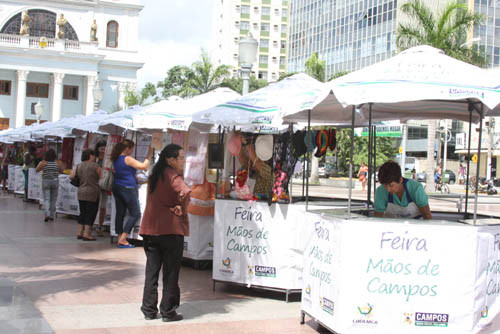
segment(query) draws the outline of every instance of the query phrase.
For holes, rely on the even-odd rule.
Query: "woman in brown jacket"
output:
[[[180,302],[180,292],[178,281],[184,243],[184,236],[189,236],[189,223],[187,215],[187,207],[189,203],[189,196],[190,190],[185,183],[183,178],[184,160],[184,151],[179,145],[170,144],[163,149],[148,181],[147,198],[146,207],[144,212],[140,229],[140,234],[144,240],[144,249],[147,259],[145,275],[145,283],[141,310],[147,320],[156,319],[158,312],[158,294],[157,290],[159,273],[161,268],[163,275],[163,292],[160,307],[160,312],[164,322],[183,320],[182,315],[176,312]]]

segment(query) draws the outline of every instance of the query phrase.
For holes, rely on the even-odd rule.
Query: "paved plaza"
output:
[[[300,295],[292,295],[288,304],[283,294],[224,284],[217,284],[215,293],[212,289],[211,270],[195,270],[187,266],[182,267],[180,280],[181,290],[181,311],[186,319],[177,323],[164,323],[160,320],[144,321],[140,308],[144,276],[145,256],[142,248],[120,249],[110,243],[109,236],[90,242],[76,240],[76,221],[66,216],[58,216],[55,222],[43,223],[43,213],[35,203],[26,203],[11,194],[0,193],[0,334],[21,333],[223,333],[328,333],[307,317],[306,325],[300,325]],[[482,196],[479,212],[485,213],[500,212],[500,196]],[[321,186],[311,186],[311,195],[328,194],[343,197],[348,195],[347,189]],[[446,201],[431,199],[432,210],[457,211],[455,200]],[[353,190],[353,198],[362,198],[366,196],[359,188]],[[452,188],[453,194],[461,194],[461,189],[457,186]]]

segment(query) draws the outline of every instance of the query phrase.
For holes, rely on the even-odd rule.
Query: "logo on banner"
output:
[[[320,298],[320,305],[323,310],[331,315],[333,315],[334,309],[334,302],[324,297]]]
[[[403,313],[403,323],[407,325],[412,325],[413,323],[414,313]]]
[[[219,269],[219,272],[223,274],[232,275],[234,274],[234,272],[231,268],[231,260],[228,256],[227,258],[222,260],[222,262],[223,268]]]
[[[255,276],[266,277],[276,277],[276,268],[274,267],[270,267],[264,266],[256,265],[254,266]]]
[[[478,328],[483,329],[487,328],[491,326],[491,322],[488,322],[487,318],[488,318],[489,313],[488,306],[485,306],[484,309],[481,310],[481,319],[480,317],[479,322],[477,325]]]
[[[374,326],[378,325],[378,321],[374,319],[373,305],[367,303],[366,306],[358,306],[357,309],[357,314],[361,316],[353,320],[353,324],[357,326]]]
[[[303,302],[309,307],[313,306],[312,305],[311,294],[311,288],[309,284],[308,284],[305,289],[305,293],[302,298]],[[321,305],[321,302],[320,303]]]
[[[417,312],[415,315],[415,326],[420,326],[443,327],[447,327],[448,323],[449,315],[447,314],[429,313]]]

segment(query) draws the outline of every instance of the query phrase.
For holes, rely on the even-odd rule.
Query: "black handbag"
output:
[[[77,176],[78,166],[75,173],[75,176],[70,180],[70,184],[76,187],[79,187],[80,185],[80,179],[78,175]]]

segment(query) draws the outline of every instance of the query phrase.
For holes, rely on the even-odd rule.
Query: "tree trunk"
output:
[[[434,156],[435,140],[437,124],[438,120],[428,120],[428,134],[427,157],[427,166],[426,173],[427,177],[426,184],[426,192],[433,192],[435,187],[434,180],[435,161]]]
[[[315,157],[313,153],[312,157],[311,170],[311,175],[310,182],[313,183],[318,183],[319,181],[319,170],[318,172],[319,166],[319,158]]]

